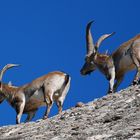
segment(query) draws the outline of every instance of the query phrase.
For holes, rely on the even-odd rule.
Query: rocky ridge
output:
[[[71,108],[63,112],[61,116],[58,115],[48,119],[49,120],[39,120],[35,121],[37,122],[23,123],[19,125],[15,125],[0,127],[0,139],[3,140],[44,140],[100,140],[140,140],[140,86],[131,86],[114,94],[105,96],[99,99],[97,99],[81,106]]]

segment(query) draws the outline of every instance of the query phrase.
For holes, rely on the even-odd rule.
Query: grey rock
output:
[[[97,99],[86,104],[71,108],[63,112],[61,116],[57,115],[47,120],[42,120],[42,119],[35,121],[37,122],[24,123],[17,125],[12,125],[0,127],[0,140],[139,140],[140,138],[140,86],[131,86],[114,94],[105,96],[99,99]]]

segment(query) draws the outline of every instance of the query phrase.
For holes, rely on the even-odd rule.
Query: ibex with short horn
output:
[[[93,39],[90,30],[91,25],[93,21],[92,21],[88,23],[86,29],[86,36],[87,50],[87,54],[85,59],[85,63],[81,70],[81,74],[84,75],[90,74],[92,72],[97,68],[106,76],[107,80],[109,80],[109,88],[108,93],[112,93],[115,92],[122,81],[126,72],[131,70],[136,69],[137,70],[136,75],[133,81],[133,85],[139,83],[140,71],[140,35],[138,35],[134,37],[128,41],[122,44],[115,52],[110,55],[104,54],[100,54],[98,51],[98,49],[103,40],[113,35],[114,33],[102,35],[99,39],[96,44],[93,43]],[[115,81],[116,79],[116,83]]]
[[[28,115],[26,121],[27,122],[31,120],[34,116],[36,112],[40,106],[47,106],[46,113],[45,111],[44,119],[46,119],[48,117],[49,113],[54,101],[56,101],[58,108],[60,114],[62,111],[62,106],[70,86],[70,76],[62,72],[56,71],[57,72],[52,72],[48,74],[38,78],[34,80],[30,83],[22,86],[21,87],[17,87],[11,86],[2,82],[2,79],[3,75],[7,69],[18,66],[19,65],[13,64],[8,64],[1,70],[0,75],[0,104],[5,98],[16,111],[17,113],[16,119],[16,123],[19,125],[22,114],[24,113]]]

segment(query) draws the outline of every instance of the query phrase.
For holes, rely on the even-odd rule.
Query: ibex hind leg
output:
[[[56,103],[56,104],[58,108],[58,114],[61,114],[62,112],[62,106],[63,104],[61,100],[57,100]]]
[[[44,98],[47,106],[43,119],[47,119],[48,117],[53,104],[53,96],[52,98],[53,94],[53,91],[51,90],[45,89],[44,92]]]
[[[58,108],[58,114],[61,114],[63,109],[63,104],[66,96],[69,90],[70,86],[71,77],[68,75],[65,76],[65,81],[63,87],[63,88],[60,92],[59,94],[62,95],[57,99],[56,103]]]
[[[58,114],[62,115],[61,114],[63,109],[63,104],[68,91],[70,87],[70,83],[71,79],[67,74],[66,77],[65,85],[62,90],[61,90],[59,94],[62,96],[58,97],[58,100],[57,98],[56,102],[58,109]],[[61,92],[62,92],[62,93],[61,94]]]
[[[136,53],[134,54],[132,54],[132,59],[136,67],[136,74],[132,83],[132,85],[136,85],[139,84],[140,74],[140,57],[138,58],[136,57]]]
[[[137,70],[135,77],[132,84],[135,85],[139,84],[140,82],[139,78],[140,80],[140,67],[138,67]]]
[[[26,123],[32,120],[34,117],[37,111],[38,110],[34,110],[34,111],[28,113],[27,117],[25,121],[25,123]]]

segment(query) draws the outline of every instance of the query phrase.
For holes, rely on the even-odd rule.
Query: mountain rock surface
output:
[[[131,86],[114,94],[108,95],[90,102],[86,104],[82,104],[81,106],[71,108],[65,111],[63,111],[62,115],[57,115],[46,120],[37,120],[36,122],[24,123],[17,125],[15,125],[0,127],[0,140],[44,140],[100,140],[140,140],[140,86]]]

